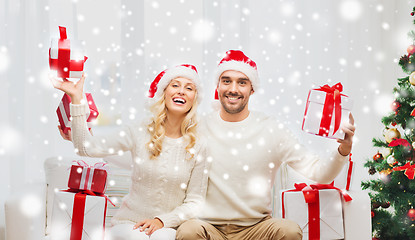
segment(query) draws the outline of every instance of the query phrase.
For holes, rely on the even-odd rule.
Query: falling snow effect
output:
[[[359,115],[373,117],[386,115],[390,110],[389,106],[393,99],[389,92],[384,92],[381,78],[385,68],[383,64],[393,64],[391,50],[385,49],[371,36],[380,31],[395,36],[390,39],[391,49],[398,46],[405,49],[410,44],[406,36],[407,29],[403,29],[401,34],[397,34],[397,24],[381,14],[393,14],[392,10],[376,1],[370,4],[356,0],[343,0],[330,6],[322,6],[306,9],[296,1],[274,1],[236,6],[225,5],[220,1],[209,2],[210,8],[202,12],[193,6],[187,8],[188,0],[175,7],[167,7],[164,1],[145,1],[146,6],[151,12],[141,16],[127,5],[117,6],[117,10],[111,9],[115,16],[106,16],[110,24],[99,24],[96,20],[102,17],[89,11],[82,11],[82,1],[74,1],[79,7],[77,16],[73,19],[78,22],[78,36],[84,40],[89,59],[86,63],[88,72],[85,89],[92,90],[102,116],[92,130],[98,133],[107,126],[117,126],[143,120],[142,98],[148,89],[148,84],[159,69],[178,62],[196,60],[198,69],[206,80],[205,98],[200,112],[211,111],[209,82],[216,63],[222,56],[224,48],[242,48],[257,61],[263,89],[256,92],[251,99],[250,107],[281,119],[280,128],[294,129],[299,132],[308,89],[322,84],[344,81],[358,104],[354,109]],[[25,139],[32,144],[25,154],[37,158],[41,165],[47,151],[41,145],[56,150],[56,154],[68,154],[66,142],[57,138],[55,109],[44,103],[53,101],[58,102],[63,94],[53,88],[48,78],[49,70],[44,58],[41,65],[29,66],[24,78],[26,88],[8,95],[8,113],[19,112],[12,109],[15,103],[12,95],[19,96],[30,88],[34,90],[29,97],[41,101],[33,106],[36,110],[11,119],[21,122],[23,117],[33,122],[28,124],[0,126],[0,156],[19,153]],[[22,56],[16,56],[11,47],[0,39],[0,74],[9,74],[14,64],[11,60]],[[249,194],[264,197],[269,184],[266,179],[252,178],[248,186]],[[28,196],[21,208],[29,215],[37,215],[36,199]],[[49,42],[34,42],[33,47],[46,55]],[[370,15],[383,20],[367,27],[368,32],[358,26],[362,23],[370,24]],[[260,141],[250,143],[240,147],[252,151],[265,143]],[[32,108],[28,99],[24,99],[24,107],[21,98],[17,107],[24,109]],[[240,164],[240,168],[249,175],[255,166]],[[0,82],[7,81],[11,85],[17,82],[14,78],[7,79],[0,75]],[[57,9],[46,5],[41,10],[48,14]],[[126,157],[126,152],[107,149],[111,153]],[[198,62],[201,57],[192,53],[204,52],[202,65]],[[352,90],[354,81],[360,81],[362,86]],[[278,167],[273,163],[266,163],[270,171]],[[355,29],[360,34],[350,37],[350,29]],[[237,149],[229,149],[233,156],[241,153]],[[223,14],[216,20],[217,13],[229,11],[229,15]],[[222,174],[224,181],[233,177],[228,174]],[[148,34],[149,28],[161,34]],[[137,158],[134,162],[141,165],[144,160]],[[118,182],[111,180],[108,185],[116,186]],[[320,139],[309,137],[314,144]],[[234,133],[228,133],[237,138],[243,137]],[[127,134],[123,131],[119,131],[120,137]],[[39,26],[42,31],[50,26]],[[212,162],[213,158],[208,156],[207,161]],[[152,14],[156,20],[148,19]],[[48,35],[46,29],[41,35]],[[146,24],[143,30],[140,24]],[[173,171],[180,171],[176,166]],[[40,139],[33,137],[41,135]]]

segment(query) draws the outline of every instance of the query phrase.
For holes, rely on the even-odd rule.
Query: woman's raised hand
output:
[[[50,76],[50,79],[54,87],[55,88],[60,90],[64,92],[70,96],[71,98],[71,102],[74,104],[80,104],[82,99],[83,91],[83,87],[85,78],[84,73],[78,82],[75,83],[64,78],[61,80],[58,78]]]

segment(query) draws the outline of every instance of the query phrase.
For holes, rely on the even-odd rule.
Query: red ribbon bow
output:
[[[319,135],[326,136],[328,135],[333,114],[334,110],[334,127],[333,134],[335,134],[340,127],[341,117],[341,97],[346,95],[339,93],[343,91],[343,87],[340,82],[330,87],[331,86],[327,85],[327,84],[318,88],[313,90],[326,92],[326,96],[323,110],[322,119],[320,125]]]
[[[72,189],[69,189],[65,190],[61,190],[65,192],[77,193],[81,194],[94,196],[103,197],[108,201],[115,207],[115,205],[105,194],[101,193],[96,193],[89,190],[78,190]]]
[[[405,170],[404,174],[410,179],[414,179],[415,172],[414,168],[415,170],[415,164],[411,165],[410,164],[408,161],[404,166],[396,167],[392,169],[395,171],[401,171]]]
[[[73,165],[78,165],[83,167],[99,169],[106,170],[106,167],[107,163],[102,162],[98,162],[93,165],[90,165],[86,163],[86,162],[82,160],[77,160],[79,161],[73,161]]]
[[[388,146],[391,147],[393,147],[401,145],[406,147],[410,147],[410,143],[405,139],[401,139],[403,138],[400,139],[396,139],[390,142]]]
[[[305,198],[306,203],[313,202],[317,199],[312,194],[318,192],[318,190],[327,189],[333,189],[338,191],[342,195],[346,202],[347,202],[352,200],[351,196],[346,192],[334,186],[333,183],[329,184],[317,184],[319,183],[307,185],[306,183],[301,183],[297,184],[298,183],[294,184],[295,189],[287,191],[302,191]]]

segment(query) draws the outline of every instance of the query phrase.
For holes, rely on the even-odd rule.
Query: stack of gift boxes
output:
[[[75,240],[104,239],[106,210],[108,198],[104,194],[106,189],[107,173],[103,163],[98,163],[91,167],[83,161],[77,161],[71,168],[68,183],[68,189],[55,192],[52,211],[51,230],[51,240]],[[56,77],[63,78],[63,81],[68,81],[68,78],[78,78],[82,77],[83,73],[84,64],[87,59],[76,40],[72,41],[67,38],[66,28],[59,26],[60,39],[52,39],[51,46],[49,53],[49,61],[50,69],[54,72]],[[56,111],[61,128],[66,135],[71,126],[70,104],[72,99],[65,93]],[[98,115],[98,111],[90,93],[86,93],[84,99],[87,103],[85,108],[87,117],[87,124],[90,129],[92,121],[96,119]]]
[[[105,219],[108,199],[104,194],[106,189],[107,173],[102,163],[98,163],[91,167],[83,161],[78,161],[71,166],[68,184],[69,189],[55,192],[52,214],[51,240],[58,240],[68,239],[72,240],[104,239],[105,225]]]
[[[280,194],[281,200],[281,214],[283,218],[292,220],[299,224],[303,232],[303,239],[315,240],[320,239],[346,239],[351,240],[366,239],[371,233],[360,233],[353,229],[359,229],[364,225],[366,229],[371,229],[370,208],[370,201],[368,195],[361,191],[349,191],[353,167],[353,162],[349,156],[349,161],[332,184],[311,184],[299,183],[295,184],[293,189],[282,190]],[[317,135],[329,138],[344,138],[345,134],[341,129],[341,124],[348,121],[352,103],[350,99],[342,93],[342,85],[339,83],[331,87],[326,85],[319,88],[310,90],[307,101],[302,127],[304,131]]]

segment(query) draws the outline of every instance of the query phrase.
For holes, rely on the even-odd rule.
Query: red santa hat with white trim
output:
[[[158,74],[151,84],[150,87],[148,97],[157,99],[161,97],[163,92],[170,82],[172,80],[179,77],[183,77],[191,80],[196,87],[197,91],[197,98],[199,102],[201,98],[201,84],[199,76],[196,68],[194,65],[186,64],[182,64],[177,66],[167,69]]]
[[[222,73],[228,70],[233,70],[241,72],[246,75],[249,79],[252,85],[253,91],[259,89],[259,80],[257,68],[256,63],[248,57],[240,50],[228,50],[225,57],[220,61],[217,68],[216,73],[215,79],[217,84],[219,83],[219,80]],[[218,100],[218,93],[216,88],[215,93],[215,99]]]

